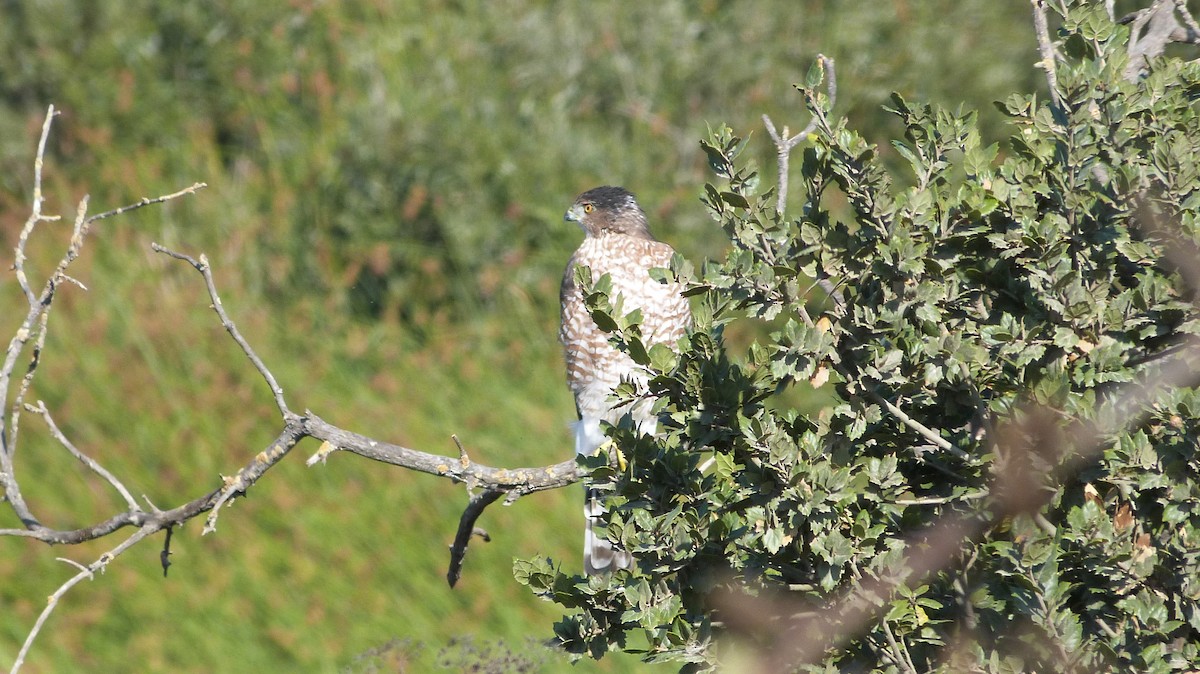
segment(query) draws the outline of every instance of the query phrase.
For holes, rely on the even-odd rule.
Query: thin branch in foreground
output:
[[[1189,42],[1194,44],[1200,41],[1200,25],[1191,13],[1187,5],[1187,0],[1176,0],[1176,9],[1183,21],[1188,33],[1183,41]]]
[[[116,547],[104,553],[94,562],[81,570],[65,582],[48,598],[47,605],[39,615],[33,627],[27,636],[17,656],[9,674],[16,674],[21,667],[32,645],[61,598],[74,586],[86,579],[93,579],[96,571],[103,571],[111,561],[153,532],[152,527],[144,526]]]
[[[222,325],[231,336],[267,383],[279,411],[285,420],[293,415],[286,403],[283,391],[273,375],[240,332],[225,311],[215,285],[207,258],[202,254],[198,260],[188,255],[170,250],[157,243],[152,243],[151,248],[155,251],[188,263],[202,275],[211,301],[211,307],[219,317]]]
[[[43,401],[39,400],[36,405],[25,405],[26,410],[41,416],[48,428],[52,436],[78,460],[109,483],[123,498],[131,511],[139,511],[141,508],[123,483],[96,461],[79,450],[66,436],[54,421]]]
[[[29,284],[24,267],[26,257],[24,252],[30,235],[39,222],[59,220],[59,216],[46,216],[41,213],[44,201],[42,182],[45,149],[53,119],[59,112],[50,104],[43,124],[34,160],[34,179],[31,214],[22,228],[18,237],[18,242],[15,252],[13,268],[19,285],[31,305],[37,300]]]
[[[1151,6],[1122,18],[1119,23],[1130,23],[1130,33],[1128,49],[1129,62],[1123,75],[1127,81],[1135,81],[1144,73],[1150,61],[1163,53],[1167,45],[1173,42],[1197,43],[1200,39],[1200,33],[1193,30],[1195,20],[1187,10],[1186,3],[1175,0],[1155,0]],[[1176,15],[1178,10],[1183,16],[1187,27],[1181,26]]]
[[[776,214],[782,217],[787,203],[790,163],[790,153],[795,146],[815,130],[818,122],[815,117],[797,134],[789,136],[788,126],[783,127],[782,134],[778,132],[774,124],[768,115],[764,114],[762,119],[777,149],[778,185],[776,208]],[[835,66],[834,60],[819,53],[817,57],[825,75],[830,109],[836,104],[837,88]]]

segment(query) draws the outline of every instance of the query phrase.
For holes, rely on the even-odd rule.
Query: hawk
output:
[[[645,384],[645,374],[629,356],[610,345],[607,333],[597,327],[584,302],[582,291],[575,282],[576,265],[588,266],[594,280],[606,274],[611,278],[613,301],[622,296],[624,311],[642,310],[641,336],[647,348],[660,343],[673,346],[690,324],[690,307],[679,283],[662,283],[649,276],[651,268],[668,267],[675,250],[650,235],[645,214],[630,192],[620,187],[603,186],[582,193],[563,217],[580,225],[585,238],[569,260],[560,288],[561,318],[560,338],[564,347],[568,384],[575,398],[579,420],[574,426],[575,451],[579,454],[595,454],[605,440],[600,421],[616,424],[624,414],[630,413],[640,432],[653,433],[657,422],[647,405],[620,405],[612,400],[613,389],[624,380]],[[591,575],[632,566],[632,555],[593,533],[593,525],[604,511],[599,495],[588,487],[585,502],[584,571]]]

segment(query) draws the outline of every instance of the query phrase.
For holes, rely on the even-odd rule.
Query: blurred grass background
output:
[[[47,211],[71,215],[80,196],[91,193],[92,213],[203,181],[211,186],[195,196],[100,223],[72,273],[91,289],[61,291],[36,391],[74,442],[164,509],[201,495],[262,449],[278,429],[268,391],[210,313],[198,274],[149,250],[150,241],[210,257],[228,311],[284,386],[290,404],[367,435],[452,455],[451,432],[482,462],[507,466],[551,464],[571,455],[567,424],[573,416],[557,341],[557,282],[580,233],[560,219],[577,192],[599,184],[623,184],[638,193],[657,233],[694,261],[722,252],[724,240],[696,199],[708,174],[698,143],[710,123],[757,134],[753,147],[769,185],[775,161],[759,115],[799,129],[807,120],[794,89],[819,51],[837,60],[838,112],[882,148],[901,131],[881,108],[894,89],[909,98],[977,108],[992,140],[1005,133],[991,100],[1039,87],[1027,4],[975,0],[692,2],[386,2],[382,0],[192,3],[0,1],[0,231],[5,269],[31,202],[33,148],[48,103],[62,108],[46,154]],[[176,532],[170,578],[162,579],[156,544],[143,544],[67,596],[40,636],[24,671],[336,671],[465,669],[472,657],[499,667],[504,659],[482,647],[497,641],[552,672],[565,662],[528,642],[549,637],[558,612],[511,580],[511,559],[544,553],[570,567],[579,563],[579,489],[539,494],[488,511],[481,522],[494,542],[473,544],[459,588],[445,587],[446,550],[467,495],[451,483],[341,455],[312,470],[302,464],[316,443],[303,445],[223,515],[216,534],[200,538],[200,521]],[[120,500],[51,441],[39,419],[25,416],[17,465],[27,496],[45,523],[61,528],[84,526],[117,511]],[[124,533],[111,539],[62,550],[14,538],[0,539],[0,662],[8,667],[49,594],[74,571],[54,556],[90,562]],[[39,280],[63,251],[68,224],[45,224],[30,247],[30,269]],[[0,275],[0,329],[11,335],[23,302],[13,277]],[[577,671],[671,671],[615,656]],[[0,527],[16,525],[5,510]]]

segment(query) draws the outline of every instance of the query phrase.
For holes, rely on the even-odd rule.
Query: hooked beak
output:
[[[577,223],[581,223],[582,209],[577,203],[565,212],[564,217],[564,221],[572,221]]]

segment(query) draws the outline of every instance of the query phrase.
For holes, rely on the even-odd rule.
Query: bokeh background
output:
[[[219,1],[210,2],[0,0],[0,261],[7,270],[17,233],[29,212],[34,145],[48,104],[61,109],[46,153],[47,210],[71,216],[80,196],[91,194],[92,213],[203,181],[210,186],[195,196],[100,223],[72,273],[91,289],[65,288],[60,294],[36,391],[74,442],[162,508],[172,507],[208,491],[264,447],[279,427],[268,391],[216,321],[195,271],[150,251],[150,241],[210,258],[228,311],[279,379],[292,406],[371,436],[452,456],[455,432],[477,460],[496,466],[542,465],[569,457],[572,413],[557,342],[557,290],[563,264],[582,235],[560,217],[577,193],[600,184],[622,184],[636,191],[657,233],[694,261],[722,253],[725,240],[697,200],[708,172],[698,141],[720,122],[751,138],[766,184],[774,180],[774,152],[759,116],[799,129],[807,120],[795,89],[819,51],[837,60],[839,112],[886,154],[901,129],[883,108],[893,90],[911,99],[977,109],[991,141],[1007,132],[991,101],[1042,87],[1028,3],[975,0],[556,2]],[[493,542],[473,544],[459,588],[445,587],[446,553],[467,493],[451,483],[343,455],[306,469],[316,443],[303,445],[222,516],[216,534],[200,537],[201,521],[176,532],[170,577],[163,580],[155,542],[134,549],[65,598],[36,643],[25,672],[428,671],[482,664],[500,672],[532,660],[536,671],[563,671],[567,660],[538,648],[560,613],[511,579],[512,559],[540,554],[578,565],[581,489],[533,495],[483,516]],[[52,442],[38,418],[25,416],[17,466],[27,496],[44,522],[63,529],[90,524],[120,509],[120,499]],[[74,572],[58,555],[89,563],[124,533],[97,543],[57,549],[22,539],[0,538],[0,666],[9,667],[50,592]],[[43,224],[29,250],[34,279],[41,279],[63,250],[70,224]],[[0,330],[11,335],[24,302],[10,273],[0,274]],[[578,672],[670,671],[620,656],[577,667]],[[4,510],[0,527],[17,525]]]

